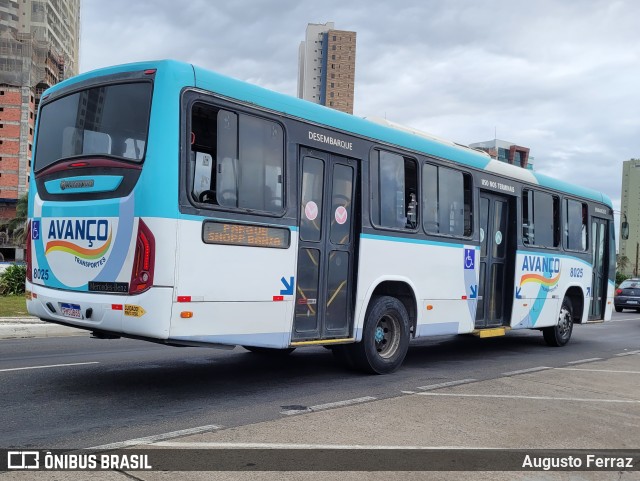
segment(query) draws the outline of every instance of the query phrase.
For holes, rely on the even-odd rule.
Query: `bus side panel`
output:
[[[288,347],[292,328],[297,242],[297,231],[292,229],[290,246],[286,249],[210,244],[203,242],[203,220],[179,220],[178,244],[176,263],[176,284],[171,326],[170,337],[178,339],[227,344],[238,344],[271,347]],[[180,317],[183,311],[193,312],[192,318]],[[186,296],[191,302],[181,302]]]
[[[360,248],[356,321],[356,339],[361,339],[367,306],[375,288],[383,281],[395,281],[406,282],[416,286],[415,293],[418,308],[416,337],[436,335],[467,333],[473,331],[477,304],[478,265],[479,253],[474,246],[455,244],[365,234],[361,235]],[[465,268],[465,254],[473,258]]]
[[[591,266],[585,261],[578,258],[554,253],[519,251],[516,257],[516,271],[513,308],[511,323],[512,329],[545,327],[555,325],[558,320],[558,314],[564,295],[570,287],[577,287],[581,289],[585,300],[582,316],[582,323],[588,318],[592,272]]]
[[[291,335],[290,329],[290,322],[284,322],[292,317],[293,306],[291,301],[283,302],[206,302],[174,303],[170,339],[178,340],[219,344],[282,348],[288,347]],[[180,313],[184,311],[188,311],[194,314],[192,318],[181,318]]]
[[[614,306],[614,302],[615,286],[614,281],[608,280],[607,287],[607,293],[604,318],[605,321],[610,321],[612,317]]]

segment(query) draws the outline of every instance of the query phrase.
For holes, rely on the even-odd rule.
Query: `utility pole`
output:
[[[640,248],[640,242],[637,242],[636,245],[636,255],[634,273],[634,277],[637,277],[638,273],[639,260]]]

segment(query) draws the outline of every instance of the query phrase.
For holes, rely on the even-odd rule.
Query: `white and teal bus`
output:
[[[80,75],[48,89],[41,99],[30,182],[27,302],[29,313],[46,321],[91,330],[96,338],[127,337],[178,346],[242,346],[259,353],[285,353],[302,346],[325,345],[346,363],[374,373],[388,373],[400,367],[411,339],[454,334],[501,335],[516,329],[540,329],[548,345],[563,346],[569,341],[574,324],[611,319],[614,282],[615,248],[612,203],[605,195],[490,158],[486,153],[379,122],[373,122],[251,85],[181,62],[161,61],[112,67]]]

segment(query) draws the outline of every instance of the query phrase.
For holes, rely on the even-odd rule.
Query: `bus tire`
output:
[[[571,337],[573,326],[573,311],[571,302],[569,298],[565,297],[562,302],[561,308],[559,312],[558,321],[555,326],[550,326],[542,329],[545,342],[550,346],[555,347],[560,347],[566,345],[569,341]]]
[[[293,352],[296,348],[283,348],[285,349],[248,346],[241,346],[245,349],[253,353],[262,355],[266,356],[277,357],[285,357]]]
[[[349,346],[354,363],[360,369],[366,372],[376,374],[385,374],[390,373],[398,369],[404,360],[408,349],[410,332],[409,327],[409,318],[405,306],[396,298],[389,296],[380,296],[372,299],[368,308],[364,325],[362,338],[361,342]]]

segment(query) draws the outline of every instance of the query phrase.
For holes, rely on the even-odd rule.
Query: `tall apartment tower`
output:
[[[356,32],[351,31],[335,30],[333,21],[325,24],[308,24],[305,39],[299,46],[299,60],[298,97],[351,114],[353,114],[356,46]]]
[[[27,191],[36,112],[42,92],[47,88],[67,78],[78,74],[80,30],[80,0],[1,0],[0,5],[0,221],[15,217],[16,200]]]
[[[621,204],[622,220],[626,219],[629,224],[629,237],[627,240],[620,238],[619,251],[619,255],[628,257],[629,263],[623,273],[628,276],[640,276],[640,159],[632,159],[623,162],[622,189]]]

